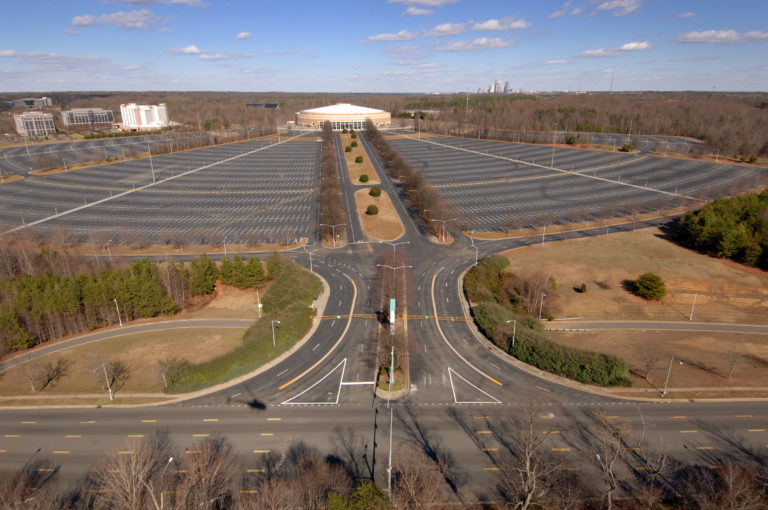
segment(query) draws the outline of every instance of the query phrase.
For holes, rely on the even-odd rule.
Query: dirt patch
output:
[[[390,200],[386,192],[382,192],[380,197],[373,197],[369,195],[369,187],[356,191],[354,195],[357,205],[357,210],[363,230],[367,236],[373,239],[387,241],[391,241],[397,239],[405,233],[405,229]],[[367,215],[365,211],[369,205],[376,205],[380,212],[376,215]]]
[[[107,249],[99,247],[95,249],[93,245],[88,243],[68,246],[67,248],[81,255],[88,256],[96,256],[108,258],[112,256],[146,256],[180,254],[196,255],[209,254],[225,254],[224,245],[186,245],[182,246],[162,245],[152,245],[142,246],[140,249],[128,244],[118,244],[110,245]],[[297,243],[277,243],[248,245],[244,244],[226,244],[226,254],[231,257],[235,254],[243,255],[268,253],[276,251],[288,251],[296,249],[308,243],[307,237],[301,237]],[[57,244],[50,244],[55,248],[62,248]]]
[[[358,142],[358,147],[352,147],[350,152],[344,152],[351,183],[355,185],[373,185],[380,184],[380,179],[372,164],[371,160],[358,139],[352,139],[350,134],[340,134],[343,147],[349,146],[353,140]],[[369,179],[366,183],[361,183],[359,179],[362,174],[368,175]],[[355,163],[355,159],[358,155],[363,157],[363,163]]]
[[[258,316],[256,289],[247,289],[241,290],[233,287],[217,284],[216,297],[202,307],[195,307],[174,317],[180,319],[250,319],[255,321]],[[257,292],[262,300],[272,282],[268,282]]]
[[[158,361],[174,356],[182,357],[194,364],[204,362],[230,351],[242,344],[242,338],[246,328],[185,328],[154,332],[130,334],[73,348],[59,353],[55,353],[35,361],[22,364],[3,372],[3,376],[0,380],[0,395],[6,396],[29,395],[41,395],[32,391],[29,381],[30,368],[63,358],[72,362],[69,374],[56,384],[44,390],[44,394],[68,395],[77,394],[97,394],[105,392],[102,363],[114,359],[120,359],[130,367],[131,375],[121,392],[128,393],[161,393],[163,386]]]
[[[754,388],[764,394],[768,376],[768,339],[765,335],[726,333],[637,331],[604,331],[586,332],[549,332],[549,337],[561,344],[619,356],[627,362],[634,389],[663,389],[668,371],[670,375],[668,395],[675,398],[679,388],[711,388],[724,395],[730,392],[739,396],[747,388]],[[646,382],[646,359],[657,358]],[[676,360],[669,371],[671,356]],[[733,369],[730,380],[728,377],[732,364]],[[647,395],[642,396],[654,396],[652,392]]]
[[[10,175],[4,174],[2,177],[2,182],[0,182],[0,185],[4,184],[8,184],[16,181],[23,180],[25,176],[19,175]]]

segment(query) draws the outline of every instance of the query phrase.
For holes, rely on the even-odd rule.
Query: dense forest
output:
[[[65,250],[59,251],[46,247],[35,253],[20,243],[9,245],[3,242],[0,246],[0,356],[29,348],[51,340],[124,321],[172,314],[184,309],[193,297],[212,293],[219,277],[223,283],[243,288],[258,286],[266,279],[259,258],[254,257],[244,261],[237,255],[231,261],[225,258],[220,268],[211,259],[204,255],[188,264],[169,262],[162,264],[154,264],[145,259],[131,263],[95,263]]]
[[[728,258],[750,266],[756,266],[768,271],[768,188],[759,194],[752,193],[729,198],[719,199],[698,210],[687,213],[679,222],[675,231],[676,238],[682,243],[698,251],[720,258]]]
[[[590,133],[610,132],[643,135],[667,135],[691,137],[705,141],[713,153],[729,156],[768,156],[768,93],[661,92],[507,95],[466,94],[445,95],[383,94],[310,94],[270,92],[79,92],[34,94],[50,96],[58,107],[100,107],[112,109],[119,118],[119,104],[128,102],[167,103],[170,119],[190,127],[219,132],[238,127],[273,126],[294,119],[295,113],[303,109],[345,102],[383,109],[408,120],[414,110],[426,112],[421,129],[494,138],[520,134],[526,140],[536,138],[543,142],[554,130]],[[12,114],[4,101],[24,94],[0,94],[0,132],[13,132]],[[265,108],[265,104],[276,104],[279,108]]]

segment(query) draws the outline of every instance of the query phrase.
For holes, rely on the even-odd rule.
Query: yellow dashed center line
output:
[[[671,419],[683,419],[687,418],[686,416],[678,415],[676,416],[672,416]]]
[[[40,468],[36,471],[41,472],[52,472],[55,470],[52,468]]]
[[[720,469],[724,466],[720,465],[709,465],[711,466],[707,466],[711,469]]]
[[[484,471],[500,471],[500,468],[498,467],[486,467],[485,466]]]
[[[647,470],[648,468],[641,466],[639,466],[634,468],[635,470],[640,471]]]
[[[189,472],[189,470],[181,469],[180,470],[176,470],[176,474],[177,473],[185,474]]]
[[[54,454],[68,454],[71,452],[67,450],[55,450],[51,452]]]
[[[552,448],[552,451],[555,452],[567,452],[572,450],[569,448]]]
[[[698,430],[680,430],[680,433],[683,434],[687,434],[698,433]]]
[[[259,492],[256,490],[240,490],[239,493],[242,494],[256,494]]]
[[[253,453],[257,454],[260,453],[269,453],[272,451],[270,450],[253,450]]]
[[[699,450],[712,450],[715,448],[712,446],[697,446],[696,449]]]
[[[34,421],[22,421],[19,423],[24,424],[35,424],[38,422]]]
[[[265,469],[247,469],[247,472],[250,473],[261,473],[265,472]]]
[[[604,418],[609,419],[615,419],[620,417],[616,415],[610,415],[612,416],[607,416]]]
[[[155,423],[158,421],[154,419],[143,419],[142,418],[141,423]]]
[[[489,419],[489,416],[473,416],[473,419]]]
[[[489,430],[479,430],[475,432],[478,434],[491,434],[493,433]]]
[[[217,422],[220,420],[216,418],[207,418],[202,420],[204,422]]]
[[[94,420],[91,420],[87,421],[80,421],[80,424],[94,424],[95,422]]]
[[[118,451],[118,454],[123,455],[133,455],[134,451],[129,451],[125,450],[127,451]]]
[[[498,451],[498,448],[484,448],[480,450],[486,452],[494,452]]]
[[[203,452],[200,450],[187,450],[186,453],[189,454],[200,454]]]
[[[209,437],[209,434],[193,434],[192,437]]]
[[[65,435],[65,438],[81,438],[81,435]]]
[[[758,429],[748,429],[749,432],[765,432],[766,430],[765,428],[762,428]]]
[[[558,430],[553,430],[549,431],[543,431],[544,434],[560,434],[560,431]]]
[[[106,470],[106,472],[112,474],[124,472],[122,470],[118,469],[108,469],[110,470]]]
[[[262,433],[259,435],[264,436],[272,436],[275,434],[273,433]]]
[[[752,418],[752,415],[735,415],[735,418]]]
[[[145,436],[142,434],[131,434],[127,436],[130,438],[142,438]]]
[[[1,451],[0,449],[0,453],[7,453],[7,450],[3,449]]]
[[[283,419],[281,418],[267,418],[267,421],[280,421]]]
[[[17,434],[5,434],[4,437],[7,438],[18,438],[21,436]]]

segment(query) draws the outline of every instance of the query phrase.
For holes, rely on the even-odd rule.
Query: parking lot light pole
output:
[[[148,150],[149,154],[149,159],[152,176],[153,182],[154,183],[156,182],[155,177],[152,159],[151,152],[151,147],[149,141],[147,141]]]
[[[110,263],[112,263],[112,258],[110,246],[109,246],[112,241],[111,239],[106,242],[106,247],[108,252]]]
[[[472,245],[472,248],[474,248],[476,252],[475,255],[475,267],[479,266],[478,265],[478,261],[479,249],[477,246]]]
[[[278,320],[271,320],[272,336],[273,348],[275,348],[275,327],[274,325],[275,323],[280,324],[280,321]]]
[[[113,298],[113,300],[115,304],[118,318],[119,322],[119,326],[121,327],[123,326],[121,318],[120,311],[118,303],[117,298]]]
[[[381,264],[377,264],[377,267],[385,267],[390,269],[393,270],[393,294],[396,289],[396,287],[394,283],[395,281],[396,270],[404,268],[410,268],[414,267],[410,265],[406,265],[394,267],[387,265]]]
[[[513,323],[513,330],[512,341],[512,345],[513,349],[515,347],[516,327],[516,320],[507,320],[505,323],[507,324],[511,322]]]
[[[227,237],[224,237],[223,241],[224,257],[227,257],[227,252],[226,245]]]
[[[339,224],[335,225],[325,224],[320,224],[321,228],[322,226],[331,227],[332,229],[332,240],[334,244],[334,248],[335,247],[337,246],[336,241],[337,240],[335,232],[335,228],[341,226],[346,226],[346,224]]]

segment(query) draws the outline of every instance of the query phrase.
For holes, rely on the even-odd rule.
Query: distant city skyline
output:
[[[659,90],[766,91],[768,80],[768,5],[762,0],[723,2],[683,0],[664,2],[649,0],[564,0],[533,2],[446,0],[364,0],[357,3],[296,1],[287,3],[244,0],[71,0],[64,2],[32,0],[4,4],[4,26],[0,38],[0,92],[20,92],[94,90],[194,90],[316,92],[446,92],[473,93],[500,78],[511,90],[608,91]]]

